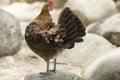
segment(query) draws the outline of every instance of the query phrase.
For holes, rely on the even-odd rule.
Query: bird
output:
[[[45,60],[47,66],[46,67],[46,72],[44,73],[49,73],[50,69],[49,71],[50,60],[53,59],[54,59],[54,67],[52,71],[55,72],[56,72],[56,66],[57,56],[62,53],[62,51],[66,49],[70,49],[74,48],[75,44],[75,43],[84,41],[83,40],[82,36],[83,38],[86,35],[85,28],[81,21],[78,17],[79,16],[75,15],[69,7],[65,7],[61,12],[58,18],[58,22],[56,25],[52,20],[52,18],[50,12],[51,11],[54,9],[54,5],[55,5],[53,0],[48,0],[43,6],[41,11],[39,15],[32,20],[30,24],[27,25],[25,32],[25,39],[27,44],[32,51],[43,59]]]

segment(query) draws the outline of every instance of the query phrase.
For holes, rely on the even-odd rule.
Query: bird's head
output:
[[[48,11],[52,11],[54,8],[54,4],[53,0],[48,0],[48,4],[47,2],[48,6],[47,9]]]
[[[43,6],[43,10],[46,11],[47,9],[48,12],[53,10],[54,8],[54,4],[53,0],[48,0],[48,2]]]

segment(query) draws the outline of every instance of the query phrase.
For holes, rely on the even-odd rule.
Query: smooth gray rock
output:
[[[92,24],[87,27],[88,33],[93,33],[98,34],[105,37],[107,39],[112,43],[118,46],[120,46],[120,14],[117,14],[105,20],[97,22],[98,23],[94,23]]]
[[[120,80],[120,47],[118,48],[117,48],[113,50],[107,54],[101,56],[95,59],[86,66],[82,71],[81,76],[86,80]]]
[[[8,55],[16,53],[20,48],[21,44],[22,36],[21,35],[20,26],[18,22],[15,17],[7,12],[6,12],[2,10],[0,10],[0,56]]]
[[[33,74],[26,76],[24,80],[82,80],[79,76],[71,73],[67,73],[58,71],[56,73],[50,72],[50,74],[45,76],[41,75],[40,73],[34,74]]]
[[[63,54],[70,63],[71,65],[83,68],[90,60],[92,60],[98,56],[101,55],[107,54],[107,52],[113,49],[113,45],[103,37],[100,36],[95,34],[86,34],[86,35],[83,39],[84,41],[80,43],[76,43],[74,48],[72,49],[66,49],[63,53],[65,54]]]

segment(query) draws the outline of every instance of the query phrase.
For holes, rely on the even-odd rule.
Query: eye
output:
[[[51,4],[47,7],[51,8]]]
[[[52,4],[49,5],[52,6]]]
[[[46,8],[50,7],[48,6],[47,4]]]

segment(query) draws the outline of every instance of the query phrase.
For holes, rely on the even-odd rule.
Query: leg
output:
[[[47,62],[46,74],[47,73],[49,72],[49,67],[50,61],[49,60],[45,62]]]
[[[55,57],[54,62],[54,69],[49,71],[56,72],[56,61],[57,59]]]
[[[54,62],[54,70],[56,73],[56,63],[57,59],[55,57]]]
[[[46,72],[40,72],[40,74],[42,74],[44,76],[49,74],[49,67],[50,61],[48,60],[45,62],[47,63]]]

